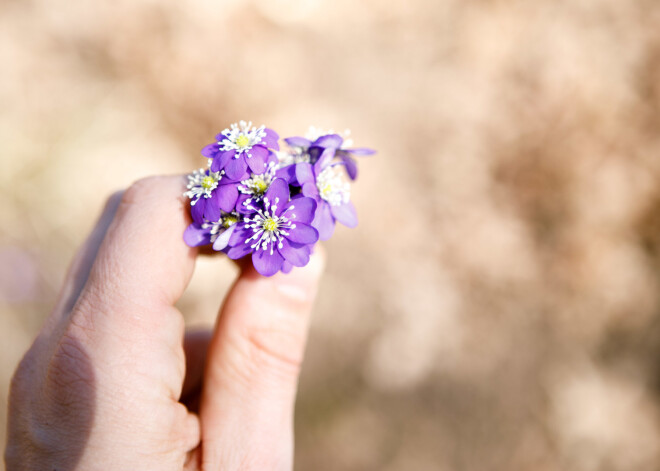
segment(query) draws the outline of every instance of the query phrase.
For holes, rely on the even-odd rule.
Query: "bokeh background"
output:
[[[198,152],[214,134],[240,118],[266,124],[284,135],[302,134],[309,125],[351,130],[357,145],[378,148],[379,155],[361,161],[361,177],[352,190],[362,223],[356,230],[339,229],[327,246],[329,265],[315,314],[296,412],[297,470],[643,471],[660,469],[660,4],[655,0],[407,0],[281,0],[157,2],[153,1],[71,2],[63,0],[1,0],[0,11],[0,400],[4,404],[10,375],[52,305],[69,261],[110,193],[150,174],[183,173],[206,163]],[[236,270],[226,259],[200,259],[194,280],[180,304],[191,325],[210,325]],[[0,412],[0,440],[4,442],[5,407]]]

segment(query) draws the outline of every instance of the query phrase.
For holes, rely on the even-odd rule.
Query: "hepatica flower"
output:
[[[296,165],[296,172],[297,179],[302,188],[302,195],[316,199],[318,207],[312,224],[319,232],[321,240],[328,240],[332,235],[337,221],[351,228],[357,226],[357,216],[355,208],[350,199],[350,186],[345,177],[341,172],[340,165],[327,165],[324,169],[319,160],[313,167],[310,163]]]
[[[191,199],[191,215],[196,222],[201,223],[204,219],[214,221],[220,217],[220,209],[228,212],[232,211],[238,197],[238,190],[235,184],[222,178],[225,171],[214,172],[209,169],[198,169],[188,176],[188,180],[187,191],[183,195]]]
[[[213,171],[224,170],[228,178],[235,180],[241,180],[245,176],[247,169],[256,174],[262,174],[266,169],[266,163],[272,151],[279,151],[278,134],[264,126],[256,127],[250,122],[241,121],[233,124],[216,136],[216,143],[205,146],[202,150],[202,155],[212,160],[209,168]]]
[[[334,133],[315,130],[305,138],[295,137],[286,139],[288,150],[279,153],[278,134],[264,126],[256,127],[250,122],[240,121],[218,134],[215,142],[204,147],[201,154],[208,158],[209,168],[196,170],[188,176],[188,186],[184,196],[190,199],[192,222],[184,232],[184,241],[191,247],[212,245],[214,250],[225,252],[232,260],[250,256],[255,269],[263,275],[270,276],[280,271],[288,273],[293,267],[306,266],[317,241],[327,239],[333,234],[336,221],[353,228],[357,225],[356,211],[350,200],[350,180],[357,178],[357,164],[353,156],[373,154],[372,149],[351,149],[349,141]]]
[[[357,177],[357,160],[353,157],[372,155],[375,151],[368,148],[352,148],[353,143],[352,139],[345,139],[340,135],[332,131],[322,131],[316,128],[311,127],[306,137],[294,137],[286,138],[285,141],[293,150],[292,154],[300,154],[305,155],[308,162],[314,163],[320,160],[324,164],[335,158],[343,164],[350,179],[354,181]],[[351,134],[348,129],[344,134],[347,136]]]
[[[202,223],[192,222],[184,232],[184,240],[188,246],[194,247],[213,244],[213,249],[219,251],[224,250],[227,246],[236,224],[241,219],[240,215],[234,212],[230,213],[221,212],[221,216],[215,221],[204,220]]]
[[[291,200],[288,185],[284,179],[275,179],[263,199],[263,205],[248,207],[252,212],[244,217],[242,222],[238,223],[229,241],[228,257],[235,259],[251,254],[253,264],[261,274],[269,276],[281,270],[285,261],[294,266],[304,266],[308,263],[311,252],[311,246],[318,241],[318,232],[310,224],[315,216],[316,202],[311,198],[301,197]]]

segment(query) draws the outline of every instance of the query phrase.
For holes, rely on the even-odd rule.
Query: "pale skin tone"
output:
[[[191,279],[198,250],[185,246],[181,236],[188,223],[183,197],[183,176],[145,178],[109,200],[100,221],[72,263],[56,306],[14,375],[10,396],[6,464],[9,471],[37,470],[46,471],[84,470],[88,471],[141,470],[175,471],[188,470],[291,470],[293,461],[293,409],[312,305],[323,266],[323,256],[319,249],[307,267],[294,269],[291,274],[263,278],[246,262],[220,309],[219,319],[213,332],[185,332],[183,316],[174,306]]]

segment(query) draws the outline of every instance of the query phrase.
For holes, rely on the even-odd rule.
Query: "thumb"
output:
[[[260,276],[251,266],[245,269],[231,290],[221,310],[219,321],[208,352],[200,413],[202,424],[202,459],[208,469],[291,469],[293,450],[293,412],[299,372],[305,346],[311,310],[324,264],[324,256],[319,248],[307,267],[294,269],[290,274],[281,274],[268,278]]]

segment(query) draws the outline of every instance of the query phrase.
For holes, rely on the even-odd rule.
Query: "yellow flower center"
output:
[[[223,220],[222,224],[225,229],[227,229],[233,225],[238,222],[238,218],[234,216],[226,216]]]
[[[269,218],[264,221],[263,226],[264,230],[267,231],[271,232],[275,231],[278,227],[278,224],[276,220],[272,218]]]
[[[262,194],[268,189],[268,185],[264,180],[260,179],[255,179],[254,183],[254,187],[255,193]]]
[[[327,200],[333,192],[333,188],[331,183],[328,183],[324,185],[320,191],[322,197]]]
[[[210,176],[204,176],[206,177],[202,178],[201,184],[203,188],[208,190],[212,188],[216,182],[214,178]]]
[[[248,146],[249,144],[249,139],[246,135],[242,134],[241,135],[237,137],[235,141],[236,145],[240,148],[244,148]]]

